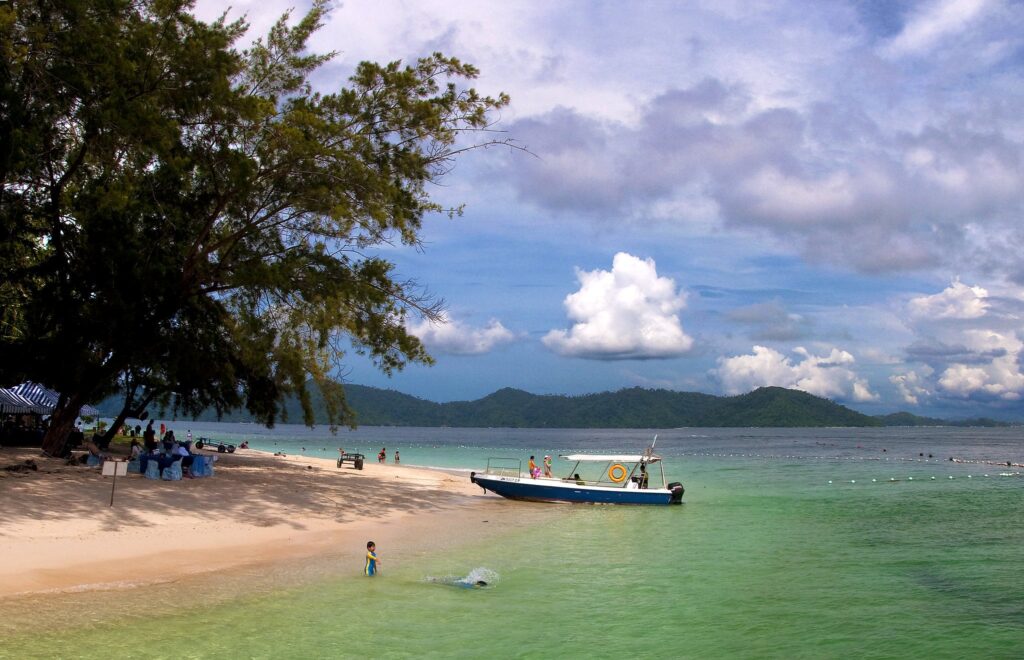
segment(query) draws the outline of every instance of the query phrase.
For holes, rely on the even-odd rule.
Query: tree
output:
[[[320,385],[332,424],[352,419],[332,375],[350,345],[389,373],[412,361],[429,363],[432,359],[403,323],[409,313],[438,319],[442,307],[413,282],[397,280],[391,263],[372,252],[377,245],[396,242],[418,247],[422,219],[429,213],[460,213],[434,203],[426,188],[449,173],[457,156],[464,150],[509,142],[488,137],[493,113],[509,102],[506,95],[484,96],[457,83],[477,76],[476,68],[436,52],[412,65],[361,63],[347,85],[332,93],[314,93],[308,77],[334,55],[307,54],[305,44],[327,15],[323,0],[292,26],[285,14],[265,37],[241,52],[233,46],[248,28],[244,22],[198,22],[185,0],[32,0],[0,5],[0,182],[0,258],[4,284],[0,288],[0,383],[32,378],[63,393],[43,449],[59,454],[80,406],[126,387],[125,414],[158,399],[186,412],[244,406],[268,425],[280,416],[285,395],[298,395],[307,425],[313,423],[307,381]],[[480,142],[468,144],[465,135],[484,134]]]

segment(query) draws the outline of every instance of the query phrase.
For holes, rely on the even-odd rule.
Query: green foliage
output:
[[[436,53],[410,65],[361,63],[346,86],[327,94],[313,93],[308,77],[333,56],[306,53],[307,40],[322,25],[327,9],[322,0],[292,26],[287,14],[246,51],[232,47],[248,27],[242,22],[204,24],[191,16],[186,0],[28,0],[0,4],[0,179],[4,185],[0,205],[0,382],[39,381],[68,395],[68,407],[122,390],[125,414],[137,414],[151,401],[191,415],[211,407],[219,413],[241,407],[267,425],[289,413],[313,423],[313,403],[307,382],[317,383],[328,423],[351,421],[342,388],[331,384],[331,376],[351,346],[389,373],[411,361],[429,363],[431,359],[403,322],[410,313],[438,319],[442,304],[426,297],[415,282],[396,280],[391,263],[373,253],[374,246],[397,243],[417,246],[423,216],[445,210],[431,199],[426,188],[449,172],[459,152],[476,147],[463,136],[487,129],[492,111],[508,103],[506,95],[491,98],[456,83],[477,76],[475,67]],[[300,404],[298,410],[282,406],[289,395]]]
[[[1015,426],[1020,424],[1000,421],[987,418],[974,418],[959,420],[946,420],[935,418],[918,416],[907,412],[900,412],[876,417],[883,426],[895,427],[930,426],[981,427],[1000,427]]]

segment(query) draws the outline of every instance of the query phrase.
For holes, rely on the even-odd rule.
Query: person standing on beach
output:
[[[553,477],[552,470],[551,455],[545,455],[543,460],[544,472],[544,476],[549,478]]]
[[[155,438],[155,433],[152,420],[150,420],[145,430],[144,437],[144,446],[147,451],[153,451],[158,447]]]
[[[375,542],[371,541],[368,541],[366,546],[367,550],[366,555],[366,561],[364,569],[364,574],[367,576],[375,576],[379,571],[380,561],[376,554]]]

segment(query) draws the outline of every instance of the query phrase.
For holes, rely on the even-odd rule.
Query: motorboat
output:
[[[545,502],[595,503],[658,505],[681,504],[685,489],[680,482],[667,483],[661,456],[653,455],[653,447],[640,454],[570,454],[558,456],[573,465],[565,477],[560,478],[535,476],[522,472],[522,460],[511,458],[489,458],[485,472],[471,472],[471,482],[490,492],[510,499]],[[657,466],[660,476],[660,485],[651,487],[656,481],[652,473],[652,466]]]

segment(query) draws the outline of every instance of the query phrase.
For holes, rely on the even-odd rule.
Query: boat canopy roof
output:
[[[661,457],[656,455],[632,454],[614,454],[606,455],[584,454],[572,454],[570,455],[560,455],[560,458],[571,461],[588,462],[637,463],[641,462],[652,463],[660,461]]]

